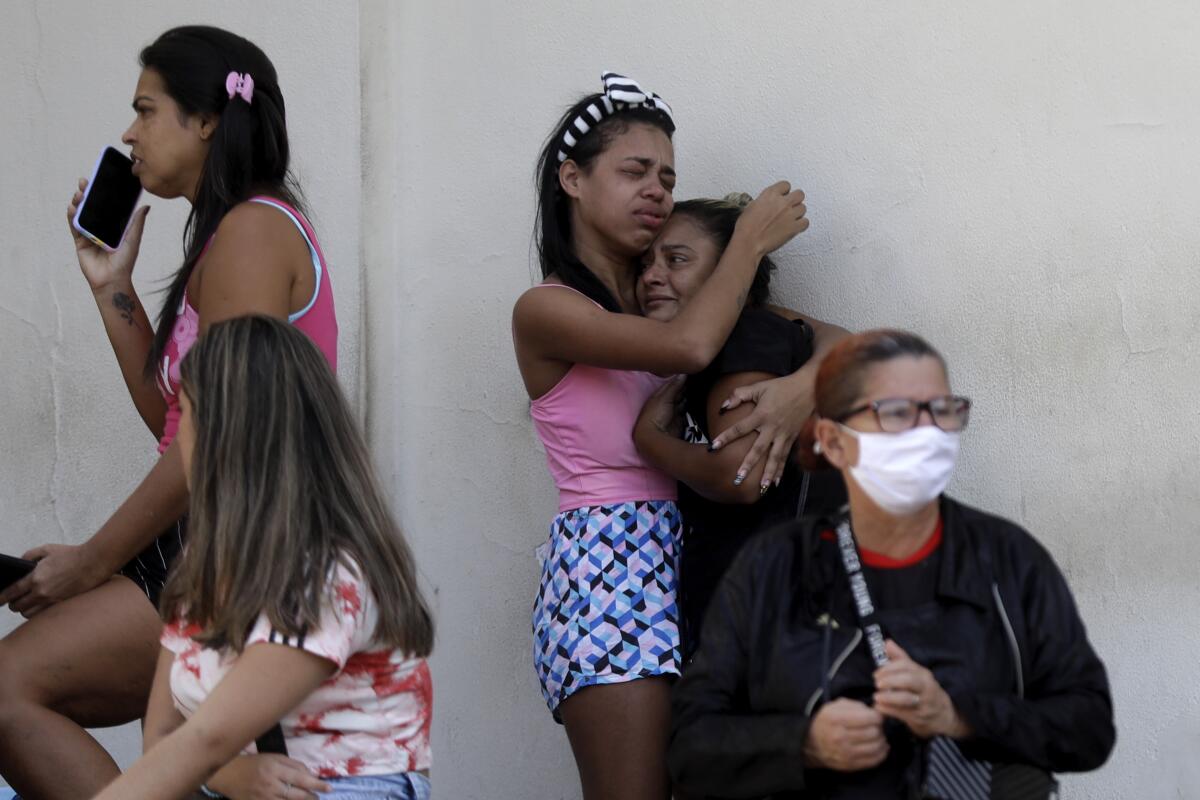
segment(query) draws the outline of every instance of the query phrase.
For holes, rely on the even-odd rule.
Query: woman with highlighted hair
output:
[[[842,473],[849,495],[849,507],[758,536],[747,544],[720,584],[708,611],[697,656],[675,689],[670,771],[681,788],[720,798],[937,798],[941,800],[1047,800],[1054,795],[1053,772],[1095,769],[1105,761],[1114,743],[1113,710],[1105,669],[1090,644],[1067,583],[1047,551],[1019,526],[944,496],[972,405],[951,391],[944,359],[924,340],[904,331],[874,330],[848,337],[835,345],[820,366],[815,389],[816,415],[800,439],[810,468],[831,467]]]
[[[303,333],[277,319],[256,315],[219,322],[197,341],[181,367],[179,449],[191,494],[189,543],[164,590],[161,613],[166,623],[145,725],[143,757],[98,796],[103,800],[169,800],[199,790],[208,797],[355,800],[428,800],[432,685],[426,659],[433,646],[433,618],[418,586],[414,560],[389,511],[362,436],[322,354]]]
[[[226,30],[188,25],[165,32],[140,52],[141,71],[132,101],[135,117],[121,139],[131,148],[133,170],[146,191],[163,199],[184,198],[191,208],[184,234],[184,260],[172,279],[155,326],[133,287],[133,271],[149,207],[138,209],[121,246],[111,254],[72,230],[79,264],[93,296],[132,401],[158,445],[160,458],[115,513],[83,545],[47,544],[25,554],[38,563],[31,574],[0,594],[0,603],[29,619],[0,642],[0,776],[23,796],[43,798],[91,797],[119,773],[115,762],[84,729],[124,724],[142,717],[150,691],[161,628],[155,607],[171,566],[183,547],[188,493],[176,438],[180,416],[178,367],[198,335],[220,320],[251,313],[267,314],[292,323],[317,344],[331,368],[336,366],[338,331],[328,267],[289,173],[289,144],[283,96],[273,64],[255,44]],[[70,221],[87,185],[82,180],[66,214]]]

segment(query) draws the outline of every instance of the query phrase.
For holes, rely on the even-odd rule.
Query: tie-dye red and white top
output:
[[[295,646],[335,663],[338,670],[280,722],[289,755],[323,778],[362,775],[380,775],[427,769],[431,766],[430,739],[432,684],[427,662],[422,658],[409,658],[399,651],[375,646],[372,641],[378,612],[370,589],[354,571],[339,566],[334,575],[336,604],[323,612],[320,627],[300,639],[286,638],[274,630],[265,616],[259,619],[247,641],[247,646],[262,642]],[[236,662],[236,654],[205,648],[189,637],[199,630],[180,619],[164,627],[161,644],[175,655],[170,682],[175,705],[185,717],[190,717]],[[245,752],[256,752],[253,742]]]

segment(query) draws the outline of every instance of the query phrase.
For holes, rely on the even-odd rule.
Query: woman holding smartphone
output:
[[[119,773],[116,764],[84,728],[123,724],[143,716],[153,677],[161,627],[155,607],[170,566],[182,547],[188,493],[175,436],[179,422],[179,364],[199,333],[220,320],[256,312],[288,320],[314,340],[331,366],[336,366],[337,327],[328,272],[314,233],[302,213],[288,170],[289,150],[283,98],[272,63],[255,44],[217,27],[189,26],[169,30],[140,53],[141,73],[133,96],[134,120],[123,136],[144,189],[160,198],[185,198],[192,207],[184,233],[185,259],[172,280],[156,328],[133,287],[132,274],[148,209],[138,209],[122,246],[110,254],[72,229],[80,267],[92,291],[132,401],[158,443],[161,458],[101,529],[82,545],[44,545],[25,554],[38,565],[30,575],[0,594],[0,601],[29,620],[0,642],[0,776],[22,795],[38,798],[91,797]],[[69,221],[83,197],[83,180],[68,209]]]

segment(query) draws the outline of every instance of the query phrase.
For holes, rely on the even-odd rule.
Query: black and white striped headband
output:
[[[558,157],[559,162],[565,161],[579,140],[590,131],[592,127],[612,115],[621,111],[636,108],[645,108],[658,111],[665,115],[673,131],[674,123],[671,107],[658,95],[645,90],[633,79],[611,72],[604,72],[601,77],[604,88],[603,93],[566,127],[562,136]]]

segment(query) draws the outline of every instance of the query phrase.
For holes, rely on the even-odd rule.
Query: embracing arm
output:
[[[155,743],[132,767],[97,796],[101,800],[186,798],[219,769],[237,756],[244,748],[298,705],[336,670],[334,663],[305,651],[279,644],[259,643],[248,647],[237,660],[233,668],[187,721]]]
[[[699,494],[716,502],[728,504],[751,504],[757,502],[770,485],[762,480],[765,464],[761,462],[745,475],[732,478],[751,444],[748,438],[739,439],[719,451],[710,451],[706,445],[686,442],[659,424],[656,418],[666,411],[668,385],[649,399],[635,426],[634,439],[639,452],[654,466],[686,484]],[[725,413],[720,410],[721,401],[737,387],[776,377],[767,372],[743,372],[723,376],[714,383],[707,397],[707,428],[713,437],[753,411],[752,406],[746,405]]]
[[[1023,614],[1025,635],[1021,644],[1025,674],[1025,698],[1018,697],[1015,693],[951,692],[953,704],[972,730],[972,754],[996,760],[1027,763],[1053,771],[1079,771],[1095,769],[1105,762],[1115,742],[1112,701],[1105,668],[1089,643],[1084,626],[1066,582],[1049,555],[1036,543],[1033,568],[1026,574],[1019,607],[1007,604],[1008,614]]]
[[[542,290],[529,290],[518,300],[513,313],[513,330],[519,346],[531,356],[546,360],[586,364],[613,369],[645,370],[663,374],[700,371],[717,354],[738,318],[760,259],[808,227],[801,191],[792,192],[785,181],[767,188],[740,216],[733,238],[711,276],[687,306],[671,322],[661,322],[630,314],[613,314],[580,297],[567,298]]]
[[[812,357],[791,375],[742,386],[732,392],[721,406],[729,411],[748,403],[753,404],[753,411],[728,428],[712,442],[714,449],[721,449],[751,433],[758,432],[736,472],[746,475],[766,457],[764,480],[777,483],[782,476],[788,455],[805,421],[813,412],[815,378],[823,357],[839,341],[850,333],[838,326],[806,317],[802,318],[814,329],[814,351]],[[782,316],[795,317],[794,313],[784,311]]]

